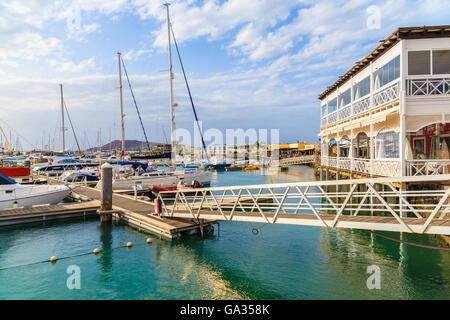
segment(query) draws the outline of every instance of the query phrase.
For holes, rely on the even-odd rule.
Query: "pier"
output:
[[[113,193],[112,198],[113,217],[117,219],[128,223],[142,229],[159,235],[167,239],[172,240],[178,238],[183,234],[194,234],[203,232],[201,228],[206,231],[212,229],[212,225],[216,223],[214,220],[194,219],[190,217],[174,217],[176,218],[161,217],[154,215],[155,209],[154,205],[150,202],[137,199],[131,196]],[[83,197],[92,199],[98,203],[101,197],[101,193],[99,189],[81,186],[74,190],[75,197]]]
[[[0,211],[0,226],[4,226],[17,224],[47,221],[64,219],[94,215],[100,206],[100,201],[90,201],[88,202],[82,202],[53,205],[36,206],[29,208],[14,208]]]

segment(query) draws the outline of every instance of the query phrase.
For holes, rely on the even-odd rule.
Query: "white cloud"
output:
[[[8,38],[0,45],[0,59],[6,59],[13,58],[31,60],[35,60],[39,57],[46,56],[51,53],[61,49],[61,41],[54,37],[45,37],[33,32],[24,32],[14,35],[14,37]]]
[[[123,54],[123,58],[125,61],[128,60],[138,60],[142,55],[151,53],[154,51],[151,49],[137,49],[139,50],[134,49],[130,49],[130,50]]]
[[[78,63],[70,62],[59,62],[54,59],[50,59],[49,61],[49,65],[59,72],[64,72],[79,73],[86,70],[93,69],[95,66],[95,57],[93,57],[86,59],[82,60]]]

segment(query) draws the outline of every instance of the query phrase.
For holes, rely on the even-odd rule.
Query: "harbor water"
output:
[[[167,241],[154,236],[151,245],[144,242],[151,235],[120,223],[100,225],[98,218],[83,219],[5,227],[0,229],[0,299],[450,299],[450,252],[421,248],[395,242],[361,230],[340,230],[301,226],[260,224],[241,222],[220,222],[220,238],[216,232],[202,240],[199,236],[183,237],[177,241]],[[213,172],[212,186],[255,184],[315,180],[312,169],[308,167],[297,167],[285,172],[270,176],[261,171],[247,172]],[[433,236],[385,233],[390,236],[408,241],[435,246],[443,246],[442,240]],[[367,282],[371,274],[367,272],[368,266],[377,266],[380,271],[380,289],[368,289]],[[79,271],[80,289],[68,286],[74,265]],[[48,259],[52,256],[71,257],[52,263],[30,264]],[[79,255],[92,251],[96,247],[103,251],[98,254]],[[122,247],[128,242],[135,243],[131,248]],[[253,229],[258,229],[258,234],[251,233]]]

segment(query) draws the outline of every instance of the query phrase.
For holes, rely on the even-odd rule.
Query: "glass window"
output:
[[[377,135],[376,140],[376,158],[399,158],[399,134],[394,131],[384,131],[386,132],[381,132]]]
[[[322,112],[322,117],[325,117],[327,113],[327,106],[326,104],[321,106]]]
[[[358,99],[367,95],[370,94],[370,76],[368,76],[354,85],[354,100],[358,100]]]
[[[433,50],[432,55],[433,53],[433,74],[450,74],[450,50]]]
[[[409,51],[408,54],[408,74],[411,75],[419,75],[430,74],[430,51]]]
[[[337,98],[335,98],[329,102],[328,103],[328,113],[331,113],[337,110]]]
[[[347,89],[345,92],[340,95],[339,96],[339,108],[345,106],[351,102],[351,89]]]
[[[374,74],[374,89],[376,90],[391,82],[400,77],[400,56],[398,56],[393,59],[377,70]]]

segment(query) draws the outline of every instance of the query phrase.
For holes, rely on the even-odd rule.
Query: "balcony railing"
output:
[[[399,159],[375,159],[373,162],[372,174],[375,175],[379,176],[383,176],[396,177],[401,176],[401,164]]]
[[[412,176],[431,175],[446,174],[450,172],[450,159],[429,159],[425,160],[407,160],[407,175]]]
[[[338,119],[338,112],[336,111],[333,112],[328,115],[328,124],[330,124],[335,123]]]
[[[350,117],[352,114],[351,104],[347,104],[349,105],[345,106],[339,110],[339,120],[341,120]]]
[[[370,160],[372,159],[350,158],[341,157],[338,159],[337,157],[321,156],[321,165],[327,167],[339,169],[347,171],[369,175],[383,176],[390,177],[394,177],[401,176],[400,159],[378,159]]]
[[[384,104],[399,98],[399,82],[397,82],[380,91],[375,93],[373,96],[373,106],[376,106]]]
[[[366,97],[366,98],[361,99],[354,102],[353,114],[358,114],[363,112],[369,109],[370,107],[370,97]]]
[[[407,80],[407,94],[411,96],[434,95],[446,94],[450,94],[450,78],[435,78],[433,79],[411,79]]]
[[[399,159],[366,159],[354,158],[321,156],[321,166],[370,175],[392,177],[396,177],[401,176],[401,165]],[[410,160],[406,161],[406,176],[418,176],[433,175],[446,174],[450,173],[450,159],[428,159],[424,160]]]

